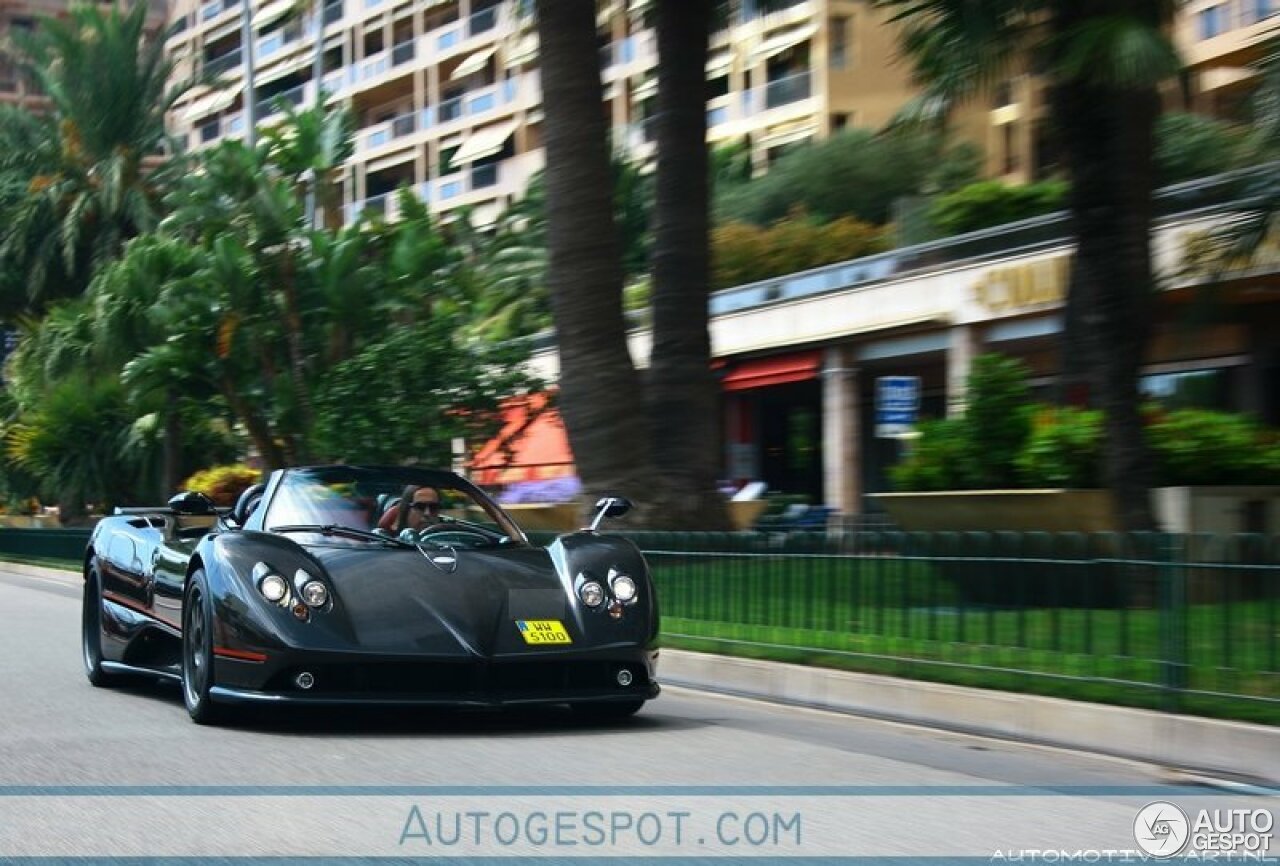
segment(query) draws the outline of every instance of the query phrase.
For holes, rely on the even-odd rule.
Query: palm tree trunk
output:
[[[1085,365],[1064,363],[1065,371],[1084,370],[1090,401],[1105,412],[1104,474],[1119,519],[1128,531],[1150,530],[1156,527],[1149,494],[1154,477],[1153,461],[1144,437],[1138,383],[1155,311],[1155,280],[1152,272],[1150,238],[1153,216],[1154,162],[1154,131],[1160,99],[1155,88],[1069,81],[1056,86],[1052,99],[1072,183],[1070,205],[1078,245],[1069,292],[1064,353],[1081,355]],[[1067,11],[1054,23],[1062,29],[1077,26],[1081,15],[1098,14],[1073,0],[1061,4]],[[1146,0],[1131,0],[1122,4],[1135,14],[1154,4]]]
[[[587,494],[617,492],[639,497],[641,484],[649,480],[646,434],[639,379],[629,355],[623,314],[620,245],[613,212],[612,185],[593,0],[536,0],[545,122],[548,278],[560,358],[560,405],[579,474]]]
[[[235,383],[224,378],[219,380],[219,389],[235,417],[243,423],[268,470],[286,467],[287,463],[284,453],[276,442],[266,421],[259,413],[255,412],[239,391]]]
[[[179,409],[179,395],[176,388],[170,387],[166,392],[164,444],[163,448],[164,470],[163,486],[165,491],[171,493],[177,490],[182,478],[182,421]]]
[[[718,465],[718,387],[710,366],[709,315],[709,170],[706,137],[706,64],[713,0],[659,0],[657,7],[659,66],[658,112],[656,117],[657,165],[652,262],[653,349],[647,387],[654,457],[657,472],[661,522],[673,527],[729,528],[726,505],[716,486]]]

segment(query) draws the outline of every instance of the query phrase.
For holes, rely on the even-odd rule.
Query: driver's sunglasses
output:
[[[440,502],[434,502],[414,501],[410,506],[413,510],[438,512],[440,507]]]

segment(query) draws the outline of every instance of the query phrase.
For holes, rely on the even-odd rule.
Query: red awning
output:
[[[806,381],[817,378],[820,372],[822,363],[822,352],[812,351],[758,359],[733,365],[721,381],[722,391],[731,392]]]
[[[549,406],[546,393],[508,400],[502,407],[503,425],[498,434],[477,451],[471,461],[471,480],[483,485],[505,484],[520,481],[567,477],[576,473],[565,430],[557,410]]]

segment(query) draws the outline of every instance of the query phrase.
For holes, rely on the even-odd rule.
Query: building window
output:
[[[1143,396],[1157,402],[1166,409],[1198,408],[1227,411],[1233,408],[1233,392],[1236,383],[1232,368],[1213,369],[1143,376],[1138,387]]]
[[[849,34],[850,26],[850,19],[843,17],[838,17],[830,19],[830,67],[834,69],[844,69],[850,66]]]
[[[1243,0],[1244,6],[1244,24],[1252,24],[1260,22],[1279,12],[1277,0]]]
[[[1007,175],[1018,171],[1020,166],[1017,150],[1016,123],[1010,122],[1002,126],[1004,157],[1003,173]]]
[[[1210,39],[1223,33],[1226,29],[1226,7],[1222,3],[1207,8],[1201,11],[1198,16],[1199,34],[1201,39]]]
[[[833,131],[836,131],[844,129],[849,126],[849,121],[850,115],[847,113],[837,113],[832,115],[831,127]]]

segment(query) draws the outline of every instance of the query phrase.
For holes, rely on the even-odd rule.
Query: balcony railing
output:
[[[203,4],[200,8],[200,17],[202,21],[206,21],[215,17],[224,10],[224,5],[222,0],[213,0],[213,2]]]
[[[390,68],[390,52],[384,51],[367,58],[361,62],[358,68],[358,79],[362,81],[375,77],[384,73]]]
[[[302,104],[307,84],[301,84],[289,89],[273,94],[258,101],[257,105],[259,117],[265,118],[281,111],[281,104],[289,104],[296,107]]]
[[[493,29],[498,25],[498,7],[497,5],[473,13],[468,19],[467,28],[468,36],[474,36]]]
[[[323,24],[326,26],[341,20],[344,14],[344,4],[339,0],[339,2],[327,4],[323,9],[322,18]]]
[[[242,61],[242,50],[237,48],[227,53],[204,61],[204,69],[207,75],[221,75],[240,65]]]
[[[765,94],[764,98],[765,108],[770,109],[807,99],[811,96],[811,75],[808,70],[773,81],[768,82],[764,87]]]
[[[374,148],[382,146],[396,139],[410,135],[417,131],[419,127],[418,115],[413,113],[406,113],[371,127],[363,133],[362,143],[365,149]]]
[[[415,58],[416,50],[416,43],[410,39],[393,46],[391,50],[391,66],[397,66],[411,61]]]
[[[472,191],[497,185],[499,178],[499,167],[497,162],[480,165],[473,165],[470,174],[470,183]]]

